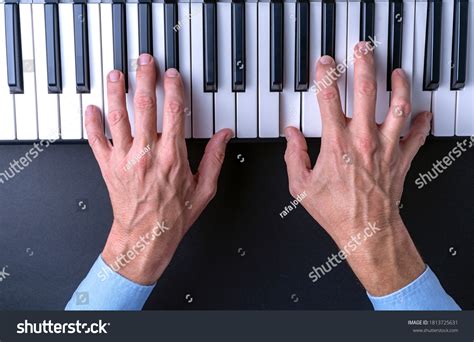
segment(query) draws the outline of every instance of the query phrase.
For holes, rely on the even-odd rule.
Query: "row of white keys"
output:
[[[132,136],[135,136],[135,122],[134,103],[134,99],[136,88],[136,73],[138,62],[139,51],[138,40],[138,29],[139,25],[138,20],[138,5],[135,3],[126,3],[126,21],[127,37],[128,75],[124,75],[128,78],[128,90],[126,94],[127,110],[130,123]]]
[[[474,60],[474,1],[469,1],[469,11],[468,18],[469,22],[468,27],[467,70],[467,74],[465,86],[463,89],[457,92],[456,123],[456,135],[461,136],[474,136]]]
[[[427,2],[423,1],[416,1],[416,13],[414,29],[414,33],[413,64],[412,89],[412,115],[411,120],[413,121],[416,117],[416,115],[422,112],[431,110],[431,91],[423,91],[424,64],[426,33],[426,25],[428,6]]]
[[[76,93],[75,55],[74,32],[74,24],[73,5],[65,3],[60,3],[58,7],[59,19],[59,28],[62,76],[62,92],[59,96],[59,104],[61,131],[61,139],[82,139],[82,118],[81,95]]]
[[[204,49],[203,34],[204,25],[203,24],[203,3],[191,3],[191,29],[192,35],[191,39],[192,57],[192,114],[193,138],[208,138],[212,136],[213,132],[213,123],[214,93],[208,92],[204,92],[203,53]]]
[[[231,2],[217,2],[217,44],[218,48],[217,52],[218,64],[218,91],[214,96],[215,102],[214,113],[215,133],[224,128],[231,128],[235,133],[235,94],[232,90],[232,60],[230,53],[232,50],[232,21]]]
[[[0,101],[2,108],[0,112],[0,140],[15,140],[15,118],[14,95],[10,94],[7,78],[7,68],[6,53],[0,53]],[[5,46],[5,14],[4,7],[2,4],[0,7],[0,46]]]
[[[266,138],[279,136],[279,117],[280,105],[278,92],[270,92],[270,70],[269,66],[270,56],[270,3],[258,2],[258,74],[258,96],[259,120],[258,124],[259,132],[259,137]]]
[[[257,32],[258,28],[257,21],[257,2],[247,2],[245,5],[245,27],[246,49],[246,58],[244,67],[246,72],[246,87],[245,92],[237,92],[237,106],[236,110],[237,116],[237,130],[236,134],[238,138],[253,138],[257,137],[257,122],[258,98],[257,79],[258,71],[257,67],[258,63],[258,55],[257,51],[258,47]]]
[[[454,136],[456,99],[455,92],[450,90],[451,69],[451,61],[453,32],[452,27],[452,21],[454,10],[454,0],[443,0],[442,7],[442,30],[441,45],[441,64],[439,88],[432,93],[432,101],[433,121],[432,134],[435,136]]]
[[[321,33],[321,2],[310,2],[310,53],[309,58],[310,64],[309,87],[308,91],[302,93],[302,131],[306,137],[320,137],[322,132],[322,126],[320,110],[317,100],[317,93],[320,89],[316,82],[316,62],[321,55],[321,45],[320,41]]]
[[[165,46],[164,23],[164,7],[163,3],[152,3],[153,40],[153,51],[157,68],[157,78],[159,85],[156,89],[157,111],[157,132],[162,132],[163,124],[163,112],[164,98],[163,79],[165,71]]]
[[[280,94],[279,98],[280,102],[280,117],[279,121],[280,125],[280,136],[284,136],[284,129],[289,126],[300,128],[300,92],[295,92],[294,88],[295,80],[295,43],[296,33],[295,29],[296,17],[296,3],[284,3],[284,45],[283,90]]]
[[[179,46],[179,66],[184,88],[185,100],[184,108],[185,120],[185,137],[189,139],[192,135],[191,87],[191,46],[190,3],[183,3],[179,2],[178,4]]]
[[[102,76],[103,78],[102,69],[102,57],[101,34],[100,4],[89,3],[87,6],[88,34],[89,44],[90,81],[90,93],[82,94],[82,103],[83,113],[89,105],[94,105],[102,111],[102,115],[104,116]],[[87,133],[85,127],[85,119],[83,116],[83,138],[87,140]]]
[[[112,70],[114,70],[113,53],[113,39],[112,16],[112,7],[111,3],[101,3],[100,6],[101,26],[102,52],[102,68],[103,90],[103,109],[105,125],[105,133],[107,138],[112,138],[111,134],[108,119],[109,110],[107,94],[107,81],[108,73]]]
[[[21,45],[24,68],[23,78],[24,82],[24,94],[15,94],[16,130],[17,140],[34,140],[38,138],[37,127],[36,97],[35,76],[35,67],[33,31],[32,9],[31,4],[22,3],[19,5],[20,19],[21,41]],[[36,65],[36,69],[45,66],[43,65]],[[46,79],[42,80],[46,83]],[[44,25],[44,21],[41,23]]]

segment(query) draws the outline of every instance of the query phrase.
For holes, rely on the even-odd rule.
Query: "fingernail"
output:
[[[94,111],[94,107],[92,105],[88,105],[86,108],[86,116],[88,116],[92,115]]]
[[[287,127],[284,132],[285,132],[285,137],[287,141],[290,139],[293,133],[291,129],[288,127]]]
[[[405,80],[407,80],[407,76],[405,72],[401,69],[397,69],[397,74]]]
[[[109,79],[111,82],[115,82],[119,81],[120,77],[120,72],[116,70],[114,70],[109,73]]]
[[[172,78],[173,78],[177,77],[179,73],[178,72],[175,68],[169,68],[166,72],[166,76]]]
[[[151,56],[147,54],[143,54],[139,56],[138,63],[140,65],[146,65],[150,62],[151,58]]]
[[[334,61],[332,57],[326,55],[320,58],[320,63],[324,65],[329,65],[334,63]]]
[[[428,120],[431,120],[432,118],[432,113],[430,112],[426,112],[425,115]]]
[[[225,142],[226,144],[234,137],[234,133],[232,132],[228,134],[227,134],[225,138]]]

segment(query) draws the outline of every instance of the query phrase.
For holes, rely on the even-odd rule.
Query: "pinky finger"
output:
[[[401,142],[400,146],[408,165],[409,165],[425,142],[426,138],[430,131],[430,124],[432,117],[432,113],[426,112],[417,116],[408,134]]]

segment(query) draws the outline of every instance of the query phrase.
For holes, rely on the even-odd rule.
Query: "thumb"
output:
[[[221,130],[212,137],[208,143],[198,169],[197,180],[197,193],[206,196],[209,200],[213,198],[216,192],[218,179],[224,159],[227,144],[233,136],[232,130],[228,129]]]
[[[307,146],[306,141],[302,133],[297,129],[293,127],[287,127],[285,130],[285,134],[287,141],[287,146],[284,158],[287,166],[288,177],[289,181],[290,192],[294,197],[300,192],[303,181],[309,174],[311,171],[311,164],[309,156],[307,152]]]

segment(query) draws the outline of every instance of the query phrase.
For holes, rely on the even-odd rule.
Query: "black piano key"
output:
[[[139,32],[139,53],[141,54],[145,53],[153,55],[153,39],[152,16],[152,6],[150,0],[141,0],[138,4],[138,10]]]
[[[23,81],[23,72],[21,44],[21,37],[20,22],[19,7],[19,3],[6,3],[4,15],[5,15],[6,52],[7,64],[7,76],[10,93],[15,94],[19,94],[24,92]]]
[[[47,69],[48,93],[62,93],[62,85],[61,62],[59,28],[58,3],[44,3],[45,24]]]
[[[124,74],[125,84],[125,91],[128,92],[128,67],[127,38],[126,15],[126,8],[125,3],[119,2],[113,2],[112,5],[113,33],[113,49],[114,69],[120,71]]]
[[[276,91],[281,92],[283,89],[283,72],[284,26],[284,3],[280,0],[271,0],[270,7],[270,91]]]
[[[336,5],[335,0],[323,0],[322,5],[322,34],[321,41],[322,45],[321,54],[324,55],[328,55],[335,59],[335,52],[336,18]]]
[[[467,49],[468,27],[468,0],[455,0],[454,7],[453,41],[452,52],[451,84],[451,90],[460,90],[465,86],[467,67]]]
[[[245,90],[246,81],[245,76],[246,76],[245,65],[246,52],[245,47],[246,43],[245,36],[245,2],[242,0],[237,0],[232,3],[232,91],[237,92],[244,92]]]
[[[442,27],[442,0],[429,0],[428,4],[427,17],[425,47],[425,52],[423,86],[423,90],[428,91],[432,91],[438,89],[440,80],[441,43]]]
[[[176,1],[170,0],[166,0],[164,6],[164,16],[165,48],[165,69],[172,68],[179,70],[179,58],[178,31],[177,27],[178,23],[178,6]]]
[[[371,42],[371,38],[374,38],[375,32],[375,5],[374,0],[362,0],[360,6],[360,32],[359,41]]]
[[[295,91],[307,91],[309,86],[309,65],[310,23],[310,6],[308,0],[298,0],[296,4],[296,53],[295,76]]]
[[[397,69],[402,67],[402,56],[403,34],[403,0],[390,0],[389,7],[389,16],[388,47],[387,70],[387,91],[392,91],[391,80],[391,76],[393,71]]]
[[[217,72],[218,68],[217,51],[217,5],[215,0],[206,0],[203,4],[203,10],[204,14],[203,18],[204,30],[204,92],[216,92],[218,88],[218,76]]]
[[[89,54],[89,50],[87,18],[87,5],[84,3],[74,3],[73,6],[74,33],[75,51],[75,55],[76,89],[77,93],[90,93],[90,75]]]

